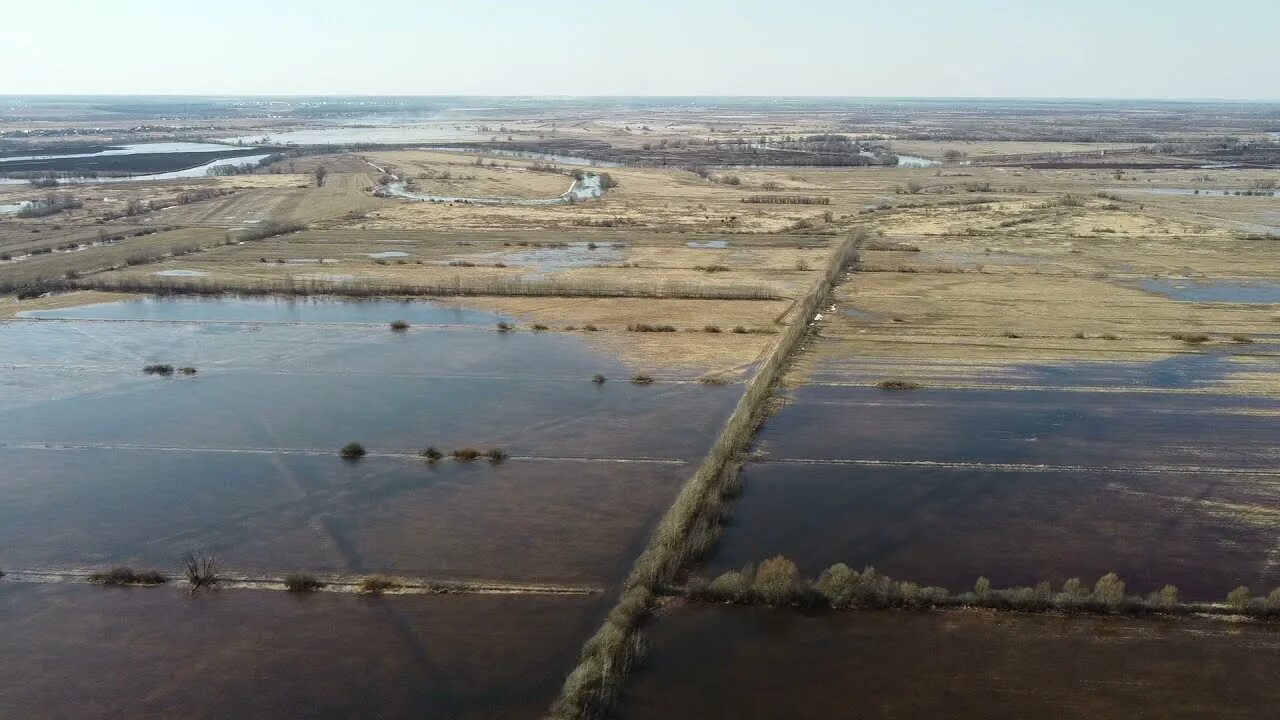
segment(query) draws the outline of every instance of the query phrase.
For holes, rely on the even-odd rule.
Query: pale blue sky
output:
[[[0,42],[11,62],[0,78],[0,93],[349,94],[1002,96],[1279,99],[1280,0],[1197,1],[1181,0],[823,0],[784,3],[777,0],[589,0],[577,3],[536,0],[226,0],[198,3],[169,0],[8,0],[0,24]]]

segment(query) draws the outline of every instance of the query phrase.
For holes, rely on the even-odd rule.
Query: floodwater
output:
[[[794,559],[806,576],[813,577],[839,561],[859,569],[869,564],[895,578],[962,591],[970,589],[978,576],[987,576],[998,588],[1052,581],[1056,587],[1072,576],[1091,583],[1104,572],[1118,572],[1134,593],[1145,594],[1172,582],[1186,599],[1221,600],[1231,588],[1244,584],[1265,592],[1280,585],[1280,570],[1269,560],[1274,551],[1275,508],[1280,500],[1280,480],[1273,475],[1178,472],[1023,471],[980,468],[897,467],[768,462],[750,465],[744,474],[745,489],[733,508],[733,523],[708,563],[706,573],[712,575],[780,554]]]
[[[722,239],[715,239],[702,242],[693,241],[686,243],[687,247],[693,248],[716,249],[724,249],[730,247],[730,241]]]
[[[0,171],[4,163],[27,161],[72,158],[83,158],[140,154],[219,152],[237,149],[239,146],[215,143],[165,142],[117,145],[104,150],[88,153],[54,154],[0,157]]]
[[[30,203],[26,202],[18,202],[20,203],[0,204],[0,214],[13,214],[19,212]]]
[[[499,255],[503,263],[510,266],[528,267],[540,272],[553,272],[585,267],[615,266],[624,261],[626,257],[623,244],[611,242],[570,242],[564,247],[522,248],[512,252],[504,252]],[[539,276],[535,274],[525,276],[526,281]]]
[[[1045,464],[1059,466],[1162,466],[1255,469],[1280,467],[1280,450],[1270,441],[1280,401],[1262,398],[1218,396],[1209,394],[1096,392],[1043,389],[1004,390],[927,388],[909,393],[862,387],[804,387],[797,389],[795,400],[765,425],[758,440],[770,450],[771,459],[912,461]]]
[[[708,386],[693,381],[694,371],[654,372],[661,382],[641,387],[625,381],[636,371],[579,334],[491,330],[501,315],[421,301],[255,300],[135,300],[32,313],[41,317],[0,322],[0,454],[7,469],[0,486],[0,567],[170,561],[190,544],[219,548],[243,567],[280,572],[296,569],[394,570],[468,577],[612,581],[623,573],[657,518],[736,402],[742,385]],[[432,467],[417,456],[426,448],[499,447],[513,456],[503,464],[442,462]],[[143,374],[142,366],[156,363],[197,367],[197,375],[162,377]],[[340,460],[336,450],[349,441],[362,442],[371,455],[355,464]],[[392,332],[386,323],[401,317],[412,323],[408,332]],[[610,379],[602,386],[590,380],[597,371]]]
[[[870,565],[902,579],[966,590],[980,574],[1003,586],[1079,576],[1090,580],[1114,570],[1142,594],[1172,582],[1190,599],[1219,599],[1240,583],[1263,589],[1280,586],[1280,569],[1274,562],[1274,525],[1280,514],[1280,452],[1273,439],[1280,402],[1270,397],[1214,394],[1213,389],[1233,371],[1233,350],[1186,354],[1150,362],[1106,362],[978,368],[973,388],[926,387],[912,392],[888,391],[864,385],[901,374],[900,360],[863,358],[818,366],[759,434],[756,446],[761,456],[744,470],[744,491],[733,507],[733,519],[705,572],[714,574],[778,554],[788,555],[810,576],[837,562]],[[936,367],[944,380],[949,368],[940,361]],[[924,378],[931,377],[928,364],[920,361]]]
[[[174,588],[126,589],[71,585],[24,585],[0,582],[0,621],[8,639],[0,650],[0,671],[7,680],[0,696],[0,716],[11,718],[181,717],[202,720],[226,718],[310,718],[316,720],[430,718],[535,720],[545,713],[582,645],[604,612],[597,597],[466,595],[365,597],[324,592],[301,597],[283,592],[229,591],[188,595]]]
[[[361,323],[386,324],[395,319],[402,319],[414,324],[482,325],[490,326],[499,321],[513,321],[510,316],[421,300],[351,300],[322,297],[275,298],[153,298],[149,297],[48,310],[20,312],[22,318],[112,320],[159,320],[193,322],[298,323]]]
[[[565,193],[553,198],[478,197],[454,196],[413,193],[408,191],[403,182],[392,182],[385,187],[392,196],[412,200],[431,202],[450,202],[499,205],[520,205],[533,206],[563,204],[594,199],[603,195],[604,190],[599,176],[589,175],[580,180],[574,180]]]
[[[186,449],[54,448],[0,448],[6,471],[0,485],[0,568],[14,569],[131,566],[176,571],[183,552],[195,547],[211,549],[230,572],[281,574],[298,569],[319,573],[378,573],[446,579],[605,585],[623,578],[655,522],[693,468],[685,464],[511,459],[496,465],[484,459],[466,464],[447,459],[432,464],[416,457],[367,457],[358,462],[341,461],[334,452],[316,455],[281,452],[218,452]],[[456,444],[440,442],[445,453]]]
[[[626,720],[646,718],[844,718],[862,720],[914,718],[971,719],[1053,717],[1073,720],[1155,716],[1177,720],[1209,718],[1269,719],[1280,702],[1280,686],[1271,680],[1280,657],[1280,628],[1194,620],[1182,621],[954,612],[935,613],[893,612],[806,613],[726,606],[693,606],[670,611],[649,627],[649,651],[631,680],[616,716]]]
[[[940,161],[933,160],[916,156],[894,153],[898,159],[898,167],[911,168],[926,168],[941,165]]]
[[[185,269],[170,269],[168,270],[158,271],[151,273],[153,276],[172,277],[205,277],[211,274],[205,271]]]
[[[1175,300],[1193,302],[1233,303],[1256,304],[1280,304],[1280,281],[1232,281],[1218,280],[1212,281],[1190,280],[1150,279],[1141,281],[1140,285],[1142,289],[1162,294]]]
[[[382,251],[368,254],[368,257],[376,259],[384,259],[409,257],[410,253],[399,251]]]
[[[207,177],[214,167],[253,165],[270,156],[270,154],[260,154],[219,159],[190,168],[170,172],[136,175],[124,177],[78,178],[60,178],[60,183],[67,185],[107,184],[138,182],[144,182]],[[0,178],[0,184],[30,184],[28,179]]]

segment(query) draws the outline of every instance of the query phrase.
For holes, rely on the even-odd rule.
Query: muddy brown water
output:
[[[1273,442],[1276,410],[1280,409],[1280,401],[1264,398],[1155,393],[967,390],[932,388],[905,392],[863,387],[807,386],[796,393],[796,400],[766,424],[757,441],[776,459],[861,460],[990,463],[1026,463],[1089,467],[1174,466],[1184,468],[1275,469],[1280,466],[1280,452]]]
[[[369,457],[354,463],[332,456],[178,451],[29,449],[2,448],[0,456],[0,569],[133,567],[178,572],[182,554],[193,547],[210,550],[230,572],[284,574],[291,571],[394,574],[443,579],[607,585],[621,578],[691,467],[681,464],[509,460],[496,466],[486,460],[464,463],[446,459],[432,465],[417,458]]]
[[[128,564],[170,566],[190,547],[209,547],[240,571],[396,572],[444,577],[607,583],[619,578],[685,475],[709,445],[743,387],[682,383],[630,384],[631,369],[572,333],[492,332],[497,315],[420,303],[252,302],[195,300],[108,304],[44,313],[65,318],[0,322],[0,450],[7,468],[0,480],[1,562],[13,567]],[[443,461],[432,467],[416,455],[431,445],[446,453],[458,447],[499,448],[513,457],[500,465]],[[395,333],[384,324],[386,317],[462,322]],[[140,372],[149,363],[196,366],[197,375],[161,377]],[[349,441],[361,442],[372,455],[354,464],[338,458],[338,449]],[[612,379],[601,386],[590,381],[596,371]]]
[[[1208,389],[1227,372],[1227,354],[1204,353],[1147,363],[1088,363],[1003,369],[993,382],[1013,383],[1017,389],[922,389],[903,393],[862,386],[810,384],[794,389],[790,403],[768,420],[756,440],[759,459],[744,470],[744,491],[732,508],[732,522],[702,572],[711,575],[783,553],[811,577],[832,564],[869,565],[898,578],[964,591],[982,574],[1000,586],[1096,577],[1115,570],[1140,594],[1173,582],[1188,599],[1219,600],[1240,583],[1263,592],[1280,585],[1280,572],[1274,562],[1275,524],[1280,515],[1280,453],[1272,439],[1280,401],[1267,397],[1178,392],[1185,389]],[[843,365],[825,364],[812,374],[813,381],[869,381],[887,376],[885,364],[869,359]]]
[[[649,630],[649,653],[626,690],[616,716],[625,719],[682,717],[712,720],[771,718],[874,720],[912,718],[1115,718],[1126,717],[1270,719],[1280,702],[1280,686],[1273,682],[1274,668],[1280,660],[1280,630],[1272,626],[1240,626],[1211,622],[1021,616],[1013,614],[888,612],[807,614],[725,606],[684,607],[661,617]]]
[[[300,596],[282,592],[228,591],[188,595],[176,589],[133,589],[0,583],[0,623],[7,637],[0,650],[0,671],[6,679],[0,698],[0,716],[7,718],[305,718],[320,720],[355,718],[539,718],[543,715],[603,609],[599,598],[467,595],[366,597],[328,593]]]
[[[807,577],[841,561],[859,570],[868,565],[895,578],[966,591],[979,576],[988,576],[996,587],[1033,584],[1048,579],[1057,587],[1070,576],[1091,583],[1106,572],[1117,571],[1132,593],[1144,595],[1172,582],[1186,599],[1219,600],[1241,583],[1263,593],[1280,586],[1280,569],[1274,565],[1276,508],[1280,506],[1280,479],[1272,475],[1212,475],[1188,473],[1007,472],[945,468],[845,466],[763,463],[747,466],[744,489],[733,508],[733,520],[702,572],[710,576],[780,554],[794,559]]]

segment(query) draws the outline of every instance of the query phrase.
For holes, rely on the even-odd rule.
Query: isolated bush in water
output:
[[[184,556],[184,568],[187,579],[193,590],[216,585],[220,580],[218,563],[214,556],[203,551],[191,551]]]
[[[341,457],[348,460],[354,460],[359,459],[365,456],[367,452],[363,445],[357,442],[350,442],[343,446],[340,451]]]
[[[805,594],[805,586],[798,569],[794,562],[782,556],[776,557],[763,561],[757,569],[752,584],[753,593],[763,604],[776,606],[790,603]]]
[[[1123,606],[1125,599],[1125,583],[1112,571],[1101,577],[1095,584],[1093,594],[1093,599],[1108,609],[1117,610]]]
[[[313,592],[322,588],[325,584],[318,580],[315,576],[304,573],[293,573],[285,576],[284,583],[287,590],[295,592]]]
[[[1227,597],[1227,604],[1229,608],[1238,613],[1244,613],[1248,611],[1252,603],[1252,597],[1250,589],[1246,586],[1239,586],[1231,591]]]

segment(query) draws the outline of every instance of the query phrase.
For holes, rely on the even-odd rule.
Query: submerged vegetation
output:
[[[348,460],[357,460],[364,457],[367,452],[364,446],[357,442],[349,442],[340,449],[339,453],[342,458]]]
[[[192,590],[215,587],[221,580],[219,567],[216,557],[204,551],[190,551],[184,557],[184,570],[186,578]]]
[[[88,579],[90,583],[112,586],[153,586],[162,584],[168,581],[168,577],[159,571],[136,571],[128,567],[116,567],[106,572],[94,573],[90,575]]]
[[[321,582],[313,575],[305,573],[291,573],[285,577],[284,584],[286,589],[293,592],[314,592],[324,587],[325,583]]]

